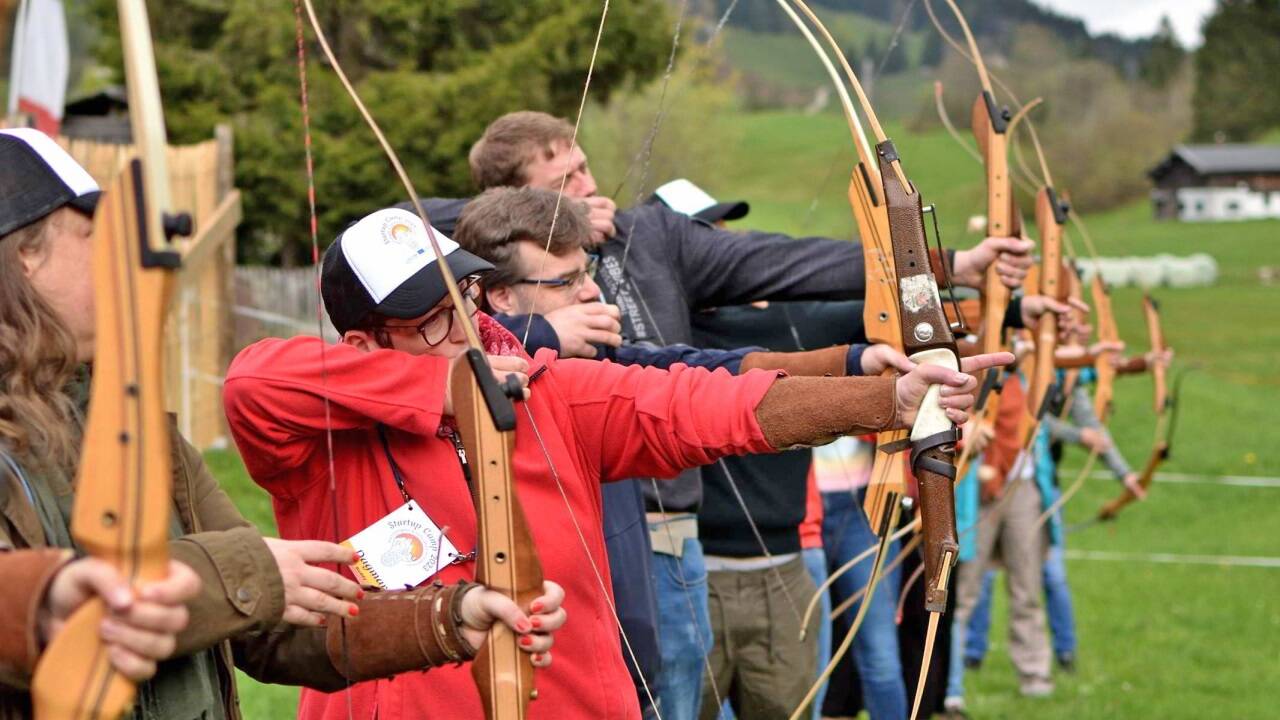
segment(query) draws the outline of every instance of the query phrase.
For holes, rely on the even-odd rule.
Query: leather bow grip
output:
[[[926,609],[931,612],[945,611],[947,599],[947,587],[941,580],[958,554],[954,498],[956,429],[939,403],[940,385],[932,385],[926,393],[911,432],[912,450],[912,466],[919,488],[921,517],[924,539],[924,559],[927,584],[926,595]],[[910,357],[917,364],[934,364],[958,371],[959,363],[955,352],[946,347],[916,353]]]

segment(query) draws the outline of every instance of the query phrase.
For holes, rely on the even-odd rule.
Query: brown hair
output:
[[[531,242],[541,248],[546,247],[554,256],[562,256],[584,246],[589,241],[591,229],[584,203],[561,197],[558,216],[556,215],[557,193],[546,189],[501,187],[487,190],[467,204],[460,216],[452,238],[466,250],[493,264],[495,269],[484,277],[484,285],[488,288],[508,287],[520,280],[527,270],[520,266],[517,247],[519,242]]]
[[[545,113],[532,111],[520,111],[507,114],[492,122],[470,151],[469,160],[473,180],[480,190],[504,186],[519,187],[527,181],[524,171],[527,164],[539,157],[550,159],[557,150],[573,142],[573,126],[565,120]]]
[[[76,463],[79,434],[79,414],[73,400],[65,391],[78,366],[74,337],[28,280],[23,268],[21,252],[39,252],[45,249],[50,226],[57,224],[59,211],[0,237],[0,445],[30,466],[46,470],[69,470]]]

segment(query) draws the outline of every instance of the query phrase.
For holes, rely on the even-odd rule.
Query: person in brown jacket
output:
[[[352,551],[332,543],[264,538],[239,512],[208,471],[198,452],[170,425],[175,527],[168,551],[173,560],[167,579],[130,588],[105,563],[89,558],[74,560],[70,523],[75,474],[95,337],[90,256],[98,187],[83,169],[49,138],[33,130],[0,130],[0,578],[0,612],[7,630],[0,634],[0,719],[31,716],[30,682],[41,652],[73,610],[95,595],[103,597],[110,611],[100,630],[116,669],[140,684],[135,718],[239,718],[233,666],[260,680],[337,691],[351,683],[470,659],[496,621],[531,639],[522,646],[539,666],[550,664],[551,633],[564,625],[563,590],[548,581],[538,614],[525,615],[509,598],[474,583],[434,584],[405,593],[365,593],[353,582],[314,563],[349,564]]]

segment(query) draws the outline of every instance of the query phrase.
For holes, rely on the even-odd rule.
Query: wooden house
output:
[[[1175,219],[1185,221],[1218,221],[1272,218],[1280,218],[1280,145],[1217,144],[1213,145],[1179,145],[1174,147],[1168,156],[1148,173],[1155,186],[1152,192],[1153,210],[1157,219]]]

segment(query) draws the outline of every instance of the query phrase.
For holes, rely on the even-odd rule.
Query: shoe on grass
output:
[[[942,716],[943,720],[970,720],[965,710],[965,702],[963,697],[959,696],[950,696],[945,698],[944,703],[944,712]]]
[[[1043,677],[1032,676],[1023,678],[1020,683],[1020,692],[1022,696],[1030,698],[1042,698],[1051,696],[1054,691],[1054,684],[1051,679]]]
[[[1074,652],[1065,652],[1057,655],[1056,659],[1059,669],[1065,673],[1072,674],[1076,673],[1076,657]]]
[[[971,670],[976,670],[980,669],[983,663],[983,657],[971,656],[965,655],[963,662],[965,668]]]

